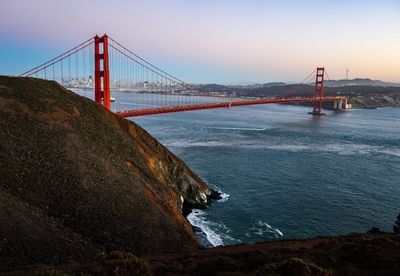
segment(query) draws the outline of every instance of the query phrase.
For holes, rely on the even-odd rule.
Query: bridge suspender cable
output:
[[[329,82],[331,80],[323,68],[318,68],[311,73],[301,82],[279,93],[277,98],[260,98],[256,99],[242,98],[232,98],[230,92],[224,94],[216,92],[212,93],[194,85],[185,82],[175,77],[147,61],[107,35],[95,36],[50,60],[23,73],[19,76],[33,76],[38,77],[43,76],[46,80],[50,74],[54,80],[73,89],[80,88],[85,94],[87,89],[95,89],[94,100],[108,109],[112,109],[122,116],[137,116],[214,108],[231,107],[258,104],[281,103],[310,103],[314,105],[313,114],[321,113],[323,101],[339,101],[339,97],[324,97],[324,74]],[[311,84],[313,76],[317,77],[315,81],[314,92],[312,96],[293,97],[293,93],[299,90],[312,90]],[[111,105],[111,88],[119,97],[118,103]],[[68,82],[64,75],[65,71],[64,65],[68,62]],[[89,53],[89,60],[86,54]]]
[[[83,45],[85,49],[85,47],[86,47],[93,43],[93,38],[95,37],[91,37],[91,38],[69,50],[46,62],[35,67],[19,75],[20,76],[30,76],[34,74],[36,72],[32,72],[40,68],[43,68],[39,70],[43,70],[52,64],[48,65],[48,64],[53,62],[58,59],[68,57],[65,55],[69,54],[68,56],[72,55],[72,54],[77,52],[81,50]],[[90,44],[86,45],[84,45],[88,43]]]

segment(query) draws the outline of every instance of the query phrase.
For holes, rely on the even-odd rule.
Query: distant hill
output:
[[[276,96],[294,87],[309,87],[308,90],[312,89],[312,85],[292,84],[281,82],[269,82],[271,83],[259,84],[237,85],[204,84],[197,85],[201,88],[207,91],[241,95],[245,96],[247,95],[252,96],[256,95],[267,96]],[[366,78],[357,78],[350,80],[325,80],[324,86],[332,88],[344,87],[340,90],[346,91],[355,90],[358,92],[363,92],[357,87],[361,87],[369,93],[377,87],[392,88],[400,88],[400,83],[385,82],[378,80],[373,80]]]
[[[338,80],[333,80],[325,81],[325,86],[335,87],[354,86],[372,86],[393,87],[400,87],[400,83],[385,82],[378,80],[373,80],[366,78],[356,78],[354,79],[348,80],[344,79]]]
[[[205,207],[212,192],[203,181],[178,158],[138,125],[110,112],[91,100],[81,97],[51,81],[28,78],[0,77],[0,271],[40,263],[57,263],[90,258],[105,250],[119,250],[143,254],[169,252],[179,252],[196,249],[198,245],[190,224],[181,213],[183,207]]]
[[[200,88],[209,92],[235,93],[239,94],[245,91],[254,89],[267,88],[285,86],[286,84],[287,83],[279,82],[269,82],[271,83],[257,84],[235,85],[234,84],[230,85],[212,84],[204,84],[196,85]]]
[[[262,84],[263,87],[268,87],[283,86],[287,84],[283,82],[282,82],[272,82],[268,83]]]
[[[352,104],[353,108],[367,108],[390,107],[400,107],[400,84],[394,83],[390,83],[367,79],[356,79],[352,80],[342,80],[326,81],[324,91],[325,95],[334,96],[338,95],[343,96],[348,96]],[[255,84],[243,86],[205,85],[199,86],[204,89],[213,92],[242,97],[253,97],[257,98],[270,97],[309,97],[313,96],[314,86],[305,84],[288,84],[277,82],[278,83],[259,84]]]

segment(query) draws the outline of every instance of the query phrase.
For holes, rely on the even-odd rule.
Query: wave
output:
[[[261,143],[253,143],[250,141],[241,141],[236,140],[226,141],[219,140],[199,141],[182,140],[178,141],[167,141],[163,143],[168,147],[182,148],[199,147],[214,147],[237,148],[245,148],[254,149],[265,148],[265,145]]]
[[[382,154],[389,155],[400,156],[400,149],[396,148],[390,148],[383,146],[378,146],[362,144],[358,144],[346,143],[342,144],[338,143],[336,144],[329,144],[325,146],[320,146],[315,149],[322,152],[327,152],[336,153],[340,155],[355,155],[378,154]]]
[[[222,198],[217,201],[219,202],[225,202],[229,199],[230,195],[222,192],[220,192],[221,197]]]
[[[251,237],[255,235],[261,237],[275,238],[275,239],[283,237],[283,233],[277,228],[272,227],[272,226],[265,222],[263,222],[259,220],[259,221],[253,224],[251,228],[248,229],[245,235],[249,237]]]
[[[228,235],[230,231],[225,225],[221,223],[217,223],[210,221],[206,219],[206,212],[198,209],[194,209],[187,217],[192,226],[199,228],[206,236],[209,243],[213,246],[220,246],[224,245],[224,240],[240,242],[242,242]],[[220,233],[218,233],[213,229],[221,229]]]
[[[382,150],[381,153],[394,156],[399,157],[400,157],[400,149],[396,150],[392,150],[394,149],[390,150]]]
[[[238,127],[207,127],[210,129],[228,130],[232,130],[249,131],[264,131],[267,129],[265,128],[254,128]]]
[[[230,195],[226,193],[223,192],[220,188],[215,185],[211,184],[208,183],[208,181],[204,179],[206,181],[207,185],[211,187],[211,188],[219,193],[221,197],[222,198],[216,201],[221,202],[225,202],[229,199]]]
[[[384,146],[376,146],[364,144],[342,143],[333,143],[335,144],[319,145],[315,145],[311,146],[307,145],[281,145],[267,146],[266,148],[274,150],[280,150],[296,152],[307,151],[313,152],[318,152],[335,153],[339,155],[354,155],[377,154],[383,154],[387,155],[400,156],[400,149],[396,148],[390,149]]]
[[[222,223],[218,223],[211,221],[206,218],[207,212],[203,210],[195,209],[187,216],[187,218],[193,227],[200,229],[201,233],[195,233],[201,244],[202,244],[201,240],[205,237],[209,243],[214,247],[216,246],[225,245],[224,240],[230,243],[241,243],[241,241],[232,237],[228,234],[232,231]],[[207,183],[211,188],[220,193],[221,197],[217,202],[225,202],[229,199],[230,195],[226,193],[222,192],[220,188],[212,184]],[[203,246],[204,244],[207,248],[207,242],[203,242]]]
[[[311,150],[312,149],[310,146],[306,145],[298,145],[294,144],[292,145],[288,144],[290,145],[278,145],[266,146],[267,149],[276,150],[290,151],[295,152]]]
[[[378,107],[375,109],[379,110],[388,109],[393,109],[398,107]]]
[[[233,146],[233,144],[227,143],[223,141],[189,141],[182,140],[178,141],[174,141],[168,142],[163,143],[168,147],[178,147],[182,148],[193,147],[216,147]]]
[[[252,143],[251,141],[228,141],[213,140],[209,141],[174,141],[165,143],[167,147],[181,148],[198,147],[225,147],[232,148],[255,149],[266,149],[279,151],[298,152],[320,152],[333,153],[341,155],[353,155],[376,154],[382,154],[396,156],[400,156],[400,148],[388,148],[384,146],[377,146],[364,144],[344,143],[336,143],[323,145],[295,144],[273,144],[269,142],[265,143],[260,141]]]

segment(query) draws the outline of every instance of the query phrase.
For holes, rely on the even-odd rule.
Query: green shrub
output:
[[[393,227],[393,231],[396,233],[400,233],[400,213],[397,217],[397,221],[396,219],[395,224]]]
[[[369,234],[381,234],[385,232],[382,232],[379,228],[375,227],[373,227],[366,232]]]

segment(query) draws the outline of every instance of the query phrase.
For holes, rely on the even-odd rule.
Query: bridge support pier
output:
[[[334,102],[333,109],[337,111],[344,111],[351,108],[351,104],[348,103],[348,98],[346,97],[341,97],[340,99]]]
[[[324,81],[324,67],[317,67],[316,72],[316,78],[314,90],[314,94],[313,111],[308,113],[310,114],[315,115],[326,115],[326,114],[322,112],[323,104]]]
[[[110,101],[110,89],[109,66],[108,43],[108,37],[105,33],[102,37],[94,36],[94,44],[95,48],[94,55],[95,66],[94,79],[94,85],[95,101],[103,106],[109,110],[111,106]]]
[[[342,110],[343,104],[343,99],[341,99],[339,100],[334,102],[333,110],[334,108],[334,110],[338,110],[338,111]]]

